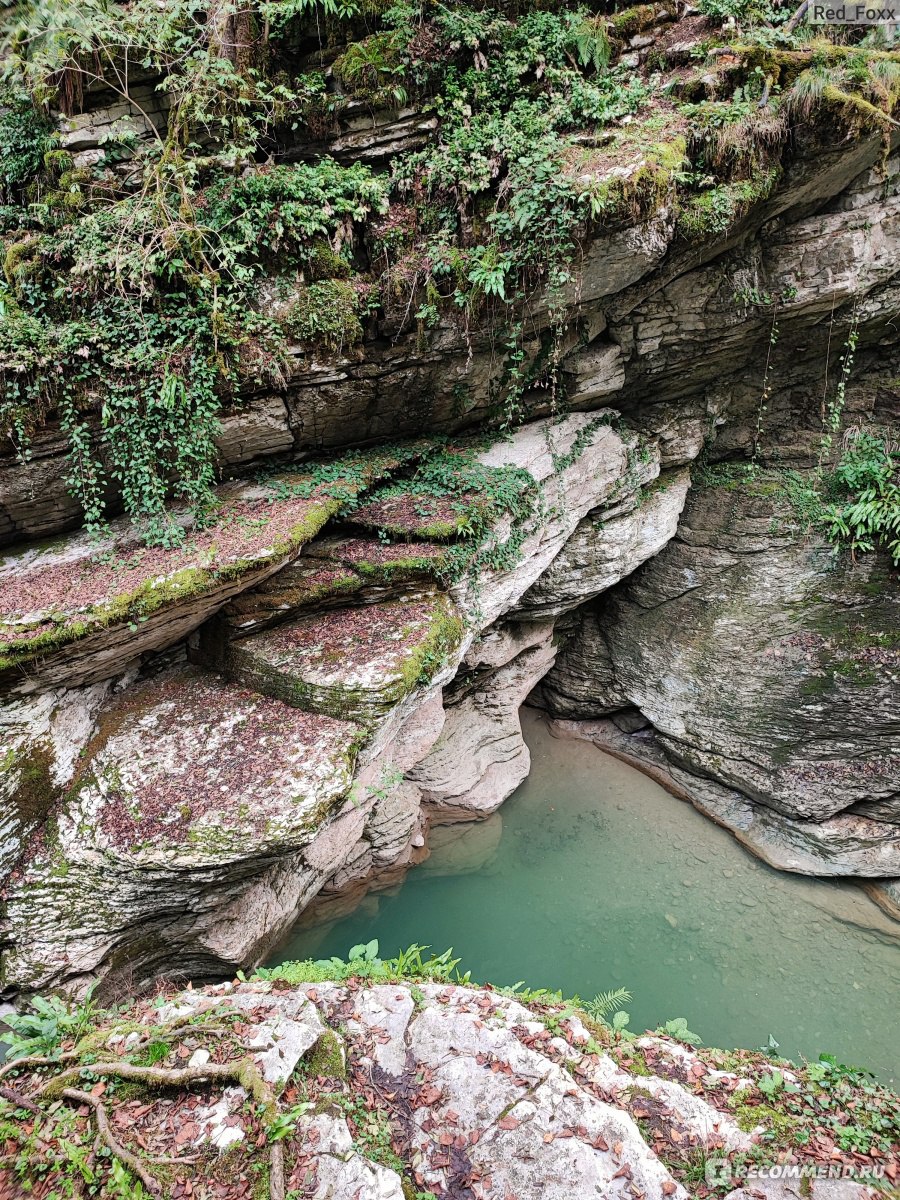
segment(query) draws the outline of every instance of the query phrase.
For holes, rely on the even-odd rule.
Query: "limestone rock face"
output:
[[[780,334],[769,409],[788,430],[796,428],[793,384],[821,378],[825,362],[835,362],[852,318],[858,322],[861,349],[896,342],[892,324],[900,310],[897,282],[898,178],[896,147],[885,163],[879,135],[824,146],[798,138],[797,152],[769,200],[756,205],[736,229],[689,246],[677,236],[675,214],[668,203],[631,226],[600,233],[584,245],[578,275],[562,296],[572,328],[562,347],[561,381],[566,403],[573,409],[611,404],[650,431],[668,404],[679,401],[681,430],[662,454],[663,465],[682,465],[697,453],[678,448],[690,426],[690,440],[700,444],[727,408],[735,444],[745,448],[751,438],[756,398],[744,394],[770,339],[771,308],[740,297],[777,297]],[[401,330],[389,314],[373,325],[361,349],[348,356],[323,356],[295,346],[282,394],[250,382],[236,407],[223,415],[218,443],[221,478],[251,471],[258,462],[389,439],[473,428],[493,413],[504,370],[494,329],[463,330],[452,318],[442,319],[423,347],[416,331]],[[77,526],[81,513],[64,488],[66,440],[52,424],[36,434],[28,463],[0,452],[0,545],[56,533]],[[432,136],[435,118],[410,111],[372,113],[352,102],[331,139],[305,151],[345,160],[383,160]],[[114,118],[112,108],[67,119],[65,133],[82,161],[96,161],[111,120],[137,120],[136,133],[148,135],[145,118],[125,104]],[[538,360],[550,315],[546,297],[533,301],[528,316],[536,334],[525,347],[527,360]],[[531,420],[550,411],[546,391],[536,387],[521,399]],[[156,121],[162,97],[148,84]]]
[[[220,489],[215,520],[202,529],[187,528],[182,545],[171,551],[143,546],[129,522],[119,521],[99,540],[86,532],[70,536],[61,544],[37,545],[5,557],[0,566],[0,690],[26,693],[62,683],[72,687],[116,675],[128,658],[173,645],[194,630],[233,595],[262,580],[295,557],[302,545],[316,535],[342,504],[327,488],[314,486],[305,474],[289,473],[266,484],[233,484]],[[369,483],[396,465],[392,456],[374,456],[362,466],[362,479]],[[173,521],[187,527],[190,523],[184,514],[174,513]]]
[[[624,1071],[617,1074],[622,1097],[612,1085],[617,1068],[605,1055],[595,1064],[578,1049],[588,1036],[576,1018],[566,1036],[549,1037],[543,1023],[515,1000],[465,987],[426,983],[418,989],[418,1008],[407,985],[378,985],[359,992],[324,984],[315,986],[316,999],[331,1022],[340,1021],[347,1032],[351,1056],[383,1082],[384,1090],[404,1097],[403,1108],[408,1111],[411,1166],[426,1187],[450,1194],[458,1175],[491,1176],[494,1187],[527,1200],[567,1200],[574,1195],[626,1196],[629,1181],[648,1197],[687,1196],[649,1149],[626,1106],[627,1086],[635,1083]],[[707,1144],[714,1144],[728,1125],[727,1117],[706,1107],[709,1117]],[[408,1088],[407,1081],[424,1079],[428,1085]],[[465,1135],[476,1128],[481,1134],[476,1140]],[[443,1147],[447,1142],[457,1150],[448,1154]]]
[[[5,876],[21,853],[30,834],[40,825],[60,791],[71,779],[79,754],[90,738],[97,713],[109,689],[109,682],[83,688],[45,692],[0,706],[0,878]]]
[[[596,606],[585,610],[579,629],[538,695],[557,715],[595,717],[632,705],[651,721],[679,779],[701,807],[736,831],[775,865],[812,874],[896,876],[900,862],[900,664],[895,640],[900,606],[900,581],[884,560],[870,555],[855,564],[835,562],[828,549],[791,524],[791,514],[762,489],[745,484],[701,488],[691,494],[677,535],[665,550]]]
[[[293,345],[281,393],[253,383],[220,422],[220,506],[212,526],[190,530],[178,551],[149,551],[122,522],[98,543],[77,532],[53,544],[14,544],[76,527],[80,517],[63,484],[66,440],[52,424],[35,434],[29,462],[0,454],[0,542],[13,547],[0,566],[0,866],[7,875],[0,929],[3,987],[11,991],[51,986],[76,989],[126,969],[140,982],[166,969],[215,973],[258,961],[317,893],[362,885],[376,871],[413,862],[430,820],[491,813],[528,773],[517,708],[529,693],[561,717],[614,717],[642,746],[651,720],[672,781],[684,777],[700,805],[782,866],[889,881],[898,878],[896,584],[874,560],[833,572],[823,548],[777,529],[763,496],[744,511],[738,493],[692,499],[672,542],[689,484],[685,469],[705,445],[713,458],[746,452],[755,439],[762,376],[776,314],[780,333],[769,373],[767,436],[785,461],[807,461],[819,429],[820,381],[854,325],[865,382],[847,387],[847,414],[863,422],[896,406],[900,174],[878,135],[825,147],[799,134],[776,190],[727,233],[689,244],[670,205],[591,238],[565,301],[558,379],[545,388],[546,333],[558,322],[559,297],[536,297],[526,314],[520,428],[467,445],[480,470],[524,473],[536,503],[529,517],[497,519],[485,547],[458,571],[467,514],[453,507],[447,528],[427,530],[415,509],[389,522],[390,481],[411,479],[425,443],[383,444],[445,432],[454,444],[496,414],[505,370],[495,331],[443,318],[424,339],[389,312],[373,317],[361,346],[334,356]],[[370,113],[351,103],[316,152],[380,163],[432,136],[434,118],[410,110]],[[65,143],[88,165],[112,123],[136,117],[131,109],[82,114],[65,124]],[[300,460],[344,446],[375,446],[327,464],[323,475]],[[319,1128],[322,1145],[345,1145],[340,1120]],[[283,473],[264,482],[233,480],[275,463]],[[879,893],[888,907],[897,889],[887,881]]]
[[[624,578],[664,547],[675,532],[690,482],[688,471],[682,470],[661,475],[657,484],[638,497],[630,494],[627,503],[592,513],[584,519],[542,576],[523,598],[515,612],[524,617],[559,615],[593,598]]]
[[[172,1184],[211,1178],[230,1148],[241,1146],[241,1170],[256,1173],[272,1151],[260,1119],[259,1089],[266,1089],[268,1109],[280,1122],[278,1158],[287,1193],[323,1200],[402,1200],[418,1191],[443,1196],[514,1196],[519,1200],[633,1200],[635,1190],[649,1200],[689,1200],[684,1183],[698,1158],[716,1157],[722,1169],[749,1161],[764,1130],[739,1128],[735,1109],[772,1065],[746,1055],[746,1075],[715,1066],[717,1051],[697,1052],[667,1037],[643,1036],[634,1044],[603,1049],[571,1007],[553,1003],[529,1006],[494,990],[428,978],[380,983],[358,977],[342,983],[256,979],[168,994],[164,1002],[138,1002],[109,1018],[102,1059],[115,1063],[151,1041],[170,1050],[164,1061],[224,1073],[182,1086],[148,1090],[139,1108],[108,1088],[103,1099],[125,1144],[196,1148],[197,1155],[166,1156]],[[28,1068],[16,1082],[26,1096],[63,1068]],[[298,1076],[308,1103],[296,1104]],[[56,1183],[57,1158],[44,1177]],[[869,1200],[864,1188],[851,1200]]]
[[[90,555],[80,534],[50,551],[23,552],[27,569],[7,595],[18,622],[35,628],[30,595],[49,607],[63,595],[62,645],[43,645],[34,676],[21,674],[3,715],[7,767],[0,777],[11,816],[3,827],[6,886],[3,979],[7,989],[82,988],[94,977],[113,981],[125,970],[132,986],[168,969],[206,975],[258,962],[318,892],[358,887],[373,873],[410,864],[422,846],[428,818],[478,817],[494,810],[526,776],[530,765],[517,710],[556,656],[552,616],[528,610],[526,620],[507,620],[595,509],[611,516],[590,534],[602,581],[567,587],[561,573],[541,595],[553,614],[576,607],[589,587],[604,586],[658,547],[682,492],[676,480],[666,516],[657,511],[663,491],[639,494],[640,481],[656,473],[660,455],[653,441],[636,473],[633,434],[612,428],[613,414],[576,413],[533,423],[478,450],[478,464],[489,472],[514,470],[533,493],[533,514],[516,525],[502,515],[491,530],[490,554],[450,582],[442,576],[450,542],[392,541],[367,530],[384,504],[377,500],[351,514],[361,532],[317,531],[341,502],[313,479],[291,476],[259,512],[240,513],[220,531],[200,532],[210,545],[150,554],[151,578],[141,575],[144,555],[125,560],[125,584],[140,594],[174,577],[186,553],[204,573],[186,616],[177,590],[142,621],[104,614],[122,588],[122,570]],[[416,448],[364,461],[364,480],[377,487],[381,471],[415,459]],[[232,571],[227,554],[232,539],[250,539],[262,566]],[[297,525],[304,529],[287,545],[269,536],[268,523]],[[73,682],[99,674],[96,684],[46,689],[59,676]],[[123,670],[120,645],[132,633],[135,662]],[[66,570],[75,570],[75,588],[65,589]]]
[[[455,703],[449,703],[443,732],[428,756],[411,772],[410,777],[422,790],[423,800],[443,814],[470,815],[486,814],[497,808],[529,774],[530,756],[522,737],[519,709],[536,682],[546,674],[557,652],[552,642],[552,621],[525,626],[525,637],[508,636],[507,643],[514,656],[494,668],[489,675],[476,674],[477,685]]]
[[[173,945],[190,933],[171,930],[178,905],[195,911],[187,926],[198,921],[206,897],[232,875],[245,876],[248,847],[263,861],[277,849],[283,855],[310,843],[330,810],[347,792],[353,777],[352,747],[360,731],[350,723],[304,713],[258,695],[230,687],[191,668],[174,670],[116,696],[100,716],[99,732],[78,771],[73,786],[54,810],[54,837],[42,831],[32,838],[10,882],[5,919],[18,936],[3,963],[7,979],[36,984],[88,974],[117,948],[141,938],[146,962],[168,954],[165,929]]]

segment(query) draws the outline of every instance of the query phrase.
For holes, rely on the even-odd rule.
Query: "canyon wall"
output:
[[[717,463],[734,460],[806,471],[814,466],[824,400],[851,332],[856,343],[846,420],[897,430],[900,209],[897,156],[877,133],[829,139],[798,128],[777,187],[724,232],[686,240],[663,196],[655,212],[590,238],[569,294],[558,387],[528,386],[515,428],[500,430],[494,392],[504,369],[491,329],[465,330],[445,316],[426,343],[383,320],[351,354],[318,354],[298,344],[282,389],[249,389],[221,423],[219,507],[207,527],[192,526],[181,548],[148,550],[123,521],[96,540],[77,530],[81,514],[62,483],[63,439],[51,421],[35,438],[30,461],[0,458],[0,533],[9,546],[0,568],[0,759],[3,987],[9,992],[84,987],[97,978],[139,986],[163,973],[216,974],[259,961],[316,894],[345,888],[423,854],[428,822],[487,814],[508,797],[529,771],[517,710],[529,695],[558,719],[603,720],[596,738],[661,770],[697,804],[778,867],[868,881],[889,907],[900,871],[900,795],[897,574],[881,556],[838,562],[761,475],[716,476]],[[389,156],[398,138],[424,136],[414,116],[400,114],[364,130],[343,129],[332,152]],[[538,363],[553,319],[547,299],[531,301],[528,359]],[[86,121],[71,149],[90,154],[102,123]]]

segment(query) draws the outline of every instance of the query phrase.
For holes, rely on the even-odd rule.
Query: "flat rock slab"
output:
[[[369,538],[323,537],[305,546],[297,558],[257,587],[234,598],[226,606],[223,613],[226,637],[243,636],[309,610],[356,604],[378,603],[395,595],[435,581],[445,552],[438,544],[424,542],[385,543]],[[214,657],[217,649],[214,644],[210,649]]]
[[[114,699],[99,715],[99,732],[87,748],[67,798],[57,813],[58,847],[66,858],[100,853],[168,867],[195,865],[245,855],[248,839],[252,838],[255,852],[301,845],[312,838],[335,802],[349,790],[361,729],[352,723],[303,712],[277,700],[255,694],[196,668],[177,668]],[[35,851],[35,863],[54,856],[50,845]]]
[[[365,1157],[356,1148],[346,1119],[326,1112],[302,1120],[298,1125],[298,1133],[304,1144],[305,1152],[295,1164],[289,1182],[292,1186],[301,1185],[292,1195],[308,1197],[312,1200],[338,1200],[343,1197],[355,1200],[405,1200],[408,1195],[397,1172]]]
[[[475,492],[437,496],[430,492],[419,492],[412,489],[401,494],[376,498],[354,510],[349,519],[351,524],[372,530],[381,530],[394,537],[444,541],[459,536],[469,525],[473,509],[484,506],[484,502]]]
[[[366,813],[346,800],[352,785],[356,753],[366,734],[357,724],[303,711],[227,682],[197,668],[180,667],[126,690],[101,709],[97,734],[88,745],[71,785],[27,844],[6,885],[5,925],[11,942],[3,957],[4,981],[42,988],[64,978],[73,987],[125,953],[138,970],[158,972],[163,961],[188,963],[197,974],[251,958],[259,941],[317,889],[361,835]],[[207,926],[210,908],[219,915],[214,937]],[[335,815],[343,802],[351,808],[343,826]],[[323,846],[340,838],[330,858]],[[322,866],[304,860],[315,853]]]
[[[305,995],[296,991],[278,992],[265,985],[246,984],[240,990],[227,983],[215,988],[212,995],[202,991],[185,991],[157,1009],[156,1017],[160,1024],[216,1012],[239,1012],[248,1028],[242,1035],[242,1040],[265,1081],[280,1090],[292,1075],[301,1059],[320,1040],[326,1028],[316,1008]]]
[[[379,605],[325,612],[283,624],[233,643],[226,652],[225,671],[232,677],[253,688],[311,712],[337,715],[362,722],[375,721],[422,683],[426,683],[462,639],[463,628],[447,596],[432,592],[400,597]]]
[[[320,483],[313,473],[286,473],[263,483],[228,484],[219,491],[217,508],[206,526],[189,528],[189,516],[173,512],[173,525],[188,529],[180,546],[173,549],[145,546],[136,536],[131,522],[117,521],[101,539],[82,533],[12,554],[0,562],[0,684],[28,689],[63,682],[70,686],[109,677],[143,652],[176,643],[236,593],[275,571],[293,557],[351,497],[399,464],[402,455],[370,455],[340,459],[328,480]]]

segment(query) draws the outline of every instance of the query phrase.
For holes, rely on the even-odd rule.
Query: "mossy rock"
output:
[[[275,696],[306,711],[333,715],[369,724],[376,721],[417,687],[424,685],[449,661],[462,636],[463,625],[448,598],[437,592],[405,595],[378,605],[341,609],[315,614],[234,642],[225,653],[225,670],[234,678],[267,695]]]

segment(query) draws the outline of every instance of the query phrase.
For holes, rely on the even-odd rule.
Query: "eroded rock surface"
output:
[[[334,497],[313,475],[260,494],[263,514],[231,514],[224,543],[203,530],[186,550],[150,554],[153,576],[143,579],[144,554],[126,560],[124,585],[117,561],[90,557],[80,534],[52,551],[51,580],[70,605],[61,615],[62,647],[42,646],[35,677],[20,674],[4,728],[9,766],[1,778],[12,809],[6,858],[15,867],[5,889],[3,979],[10,989],[83,988],[94,976],[146,980],[167,969],[207,974],[257,962],[317,893],[357,887],[374,872],[411,863],[422,850],[427,820],[477,816],[493,811],[525,777],[530,765],[517,710],[556,656],[552,618],[529,609],[526,620],[505,621],[588,520],[592,547],[607,563],[588,584],[567,587],[560,571],[540,594],[552,613],[564,612],[661,545],[687,481],[643,495],[639,485],[658,471],[659,450],[651,443],[643,475],[633,472],[635,437],[613,427],[614,414],[577,414],[536,422],[477,450],[477,468],[531,490],[530,514],[514,522],[501,512],[481,549],[441,527],[429,542],[418,529],[365,533],[373,513],[416,515],[415,503],[374,500],[349,509],[355,532],[315,531],[348,498],[345,480]],[[212,564],[190,606],[191,638],[186,642],[177,589],[139,623],[134,661],[123,672],[118,641],[129,628],[118,614],[106,625],[106,606],[127,589],[141,594],[179,575],[185,554]],[[416,447],[354,464],[351,487],[376,486],[385,464],[416,460]],[[288,546],[272,542],[267,519],[279,520],[286,505],[293,525],[312,507],[315,525]],[[227,538],[265,542],[256,573],[231,572]],[[106,677],[87,687],[39,691],[59,673]],[[434,503],[455,521],[470,501],[450,495]],[[66,592],[60,565],[71,560],[79,573],[75,590]],[[465,567],[454,579],[444,576],[450,554]],[[597,510],[619,514],[594,527],[586,515]],[[28,807],[35,780],[41,804]],[[163,654],[139,657],[152,644]]]
[[[708,814],[728,826],[772,864],[802,873],[872,877],[896,877],[900,864],[900,672],[896,632],[900,624],[900,583],[885,559],[870,555],[855,564],[835,559],[828,548],[799,529],[789,509],[767,488],[743,482],[692,491],[677,536],[658,557],[582,616],[580,626],[535,698],[562,717],[599,717],[634,706],[650,721],[671,764],[671,775]],[[647,737],[637,732],[629,743],[639,758]]]
[[[150,1043],[171,1084],[122,1096],[111,1086],[103,1094],[119,1137],[153,1175],[164,1158],[173,1184],[213,1186],[226,1179],[228,1200],[251,1194],[239,1185],[246,1177],[268,1177],[273,1191],[326,1200],[402,1200],[415,1192],[471,1200],[687,1200],[695,1188],[697,1163],[711,1162],[722,1179],[774,1154],[771,1138],[763,1090],[776,1065],[759,1053],[698,1050],[658,1034],[623,1040],[561,1002],[523,1002],[507,993],[428,976],[363,978],[307,983],[289,981],[290,967],[273,980],[253,980],[172,993],[107,1015],[90,1048],[94,1063],[99,1045],[111,1081],[119,1064],[140,1063]],[[41,1099],[38,1087],[66,1067],[52,1063],[43,1068],[26,1065],[14,1081],[23,1096]],[[73,1122],[58,1102],[42,1126],[42,1146],[72,1134]],[[819,1163],[815,1135],[776,1153],[796,1165]],[[891,1159],[837,1150],[829,1162],[870,1167]],[[0,1178],[20,1179],[7,1140],[0,1147]],[[803,1086],[799,1070],[776,1064],[786,1082]],[[849,1200],[868,1200],[875,1194],[856,1184]],[[193,1076],[174,1086],[172,1076],[183,1067]],[[53,1182],[60,1158],[41,1170]],[[89,1120],[85,1107],[75,1125]]]

